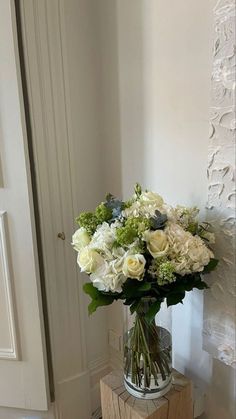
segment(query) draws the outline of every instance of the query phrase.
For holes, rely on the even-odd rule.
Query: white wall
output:
[[[187,2],[182,0],[170,3],[159,0],[133,0],[129,1],[119,0],[113,7],[113,13],[102,20],[102,31],[108,37],[104,47],[106,78],[114,77],[114,68],[107,63],[113,54],[118,63],[119,110],[116,115],[119,125],[115,134],[108,127],[106,140],[113,142],[115,137],[120,135],[120,143],[122,191],[125,198],[132,192],[133,184],[138,180],[143,186],[160,192],[169,203],[175,204],[198,205],[203,218],[207,196],[207,176],[209,113],[211,88],[213,16],[213,2],[191,0]],[[205,417],[209,419],[233,419],[233,404],[232,393],[226,383],[232,383],[232,370],[217,361],[213,361],[210,355],[202,349],[203,307],[203,292],[195,291],[186,297],[184,305],[173,309],[174,365],[181,371],[190,376],[203,392],[207,392],[207,413]],[[120,306],[117,304],[110,309],[109,327],[122,335],[123,316]],[[111,349],[112,362],[116,366],[120,358],[118,353]],[[107,178],[112,172],[109,165]],[[116,161],[112,158],[112,161],[117,171]],[[218,408],[214,409],[217,402]],[[109,112],[114,116],[110,108]]]

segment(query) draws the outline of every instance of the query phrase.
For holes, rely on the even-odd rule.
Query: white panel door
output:
[[[15,11],[13,1],[7,0],[0,0],[0,7],[0,406],[40,410],[48,410],[48,388],[47,368],[45,356],[41,301],[33,212],[24,119],[16,33]],[[5,419],[1,414],[0,407],[0,419]]]

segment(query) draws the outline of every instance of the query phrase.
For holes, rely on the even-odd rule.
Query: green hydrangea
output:
[[[159,265],[157,272],[157,281],[158,285],[162,286],[163,285],[174,282],[176,278],[174,274],[174,268],[173,264],[169,261],[165,261]]]
[[[126,221],[125,226],[133,228],[136,231],[137,235],[138,235],[146,230],[150,228],[150,223],[149,219],[142,217],[131,217]]]
[[[90,235],[93,235],[99,223],[99,221],[95,214],[91,212],[83,212],[77,217],[76,222],[81,226],[79,227],[84,227]]]
[[[95,215],[97,218],[99,224],[103,223],[101,222],[106,222],[110,220],[112,217],[112,209],[107,207],[104,203],[102,203],[96,208],[95,213]]]
[[[149,220],[143,217],[134,217],[127,219],[124,226],[117,229],[116,234],[116,239],[120,246],[126,246],[134,242],[141,234],[143,232],[149,228],[150,226]]]
[[[122,227],[121,227],[116,230],[116,239],[117,243],[121,246],[127,246],[133,242],[137,237],[137,232],[132,226],[128,226],[126,225]]]

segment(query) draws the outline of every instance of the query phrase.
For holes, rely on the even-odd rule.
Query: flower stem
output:
[[[132,384],[142,389],[150,389],[153,380],[156,386],[160,386],[171,374],[170,359],[170,346],[166,348],[162,348],[162,344],[160,334],[160,328],[157,327],[154,321],[150,324],[147,322],[143,313],[137,313],[133,327],[130,332],[130,334],[125,346],[125,364],[124,369],[126,378],[130,377]]]

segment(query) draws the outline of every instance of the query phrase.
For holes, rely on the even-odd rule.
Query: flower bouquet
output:
[[[194,288],[200,289],[209,288],[203,280],[203,276],[213,270],[218,263],[210,247],[214,240],[214,235],[210,230],[210,225],[206,223],[198,223],[198,209],[179,206],[174,208],[166,204],[157,193],[142,190],[140,185],[136,184],[134,194],[129,201],[122,201],[109,194],[104,201],[92,212],[82,212],[77,219],[80,228],[73,235],[72,244],[78,255],[77,261],[81,271],[90,275],[90,282],[84,284],[83,290],[92,298],[88,308],[89,314],[95,312],[98,307],[108,305],[120,298],[130,309],[130,313],[134,315],[132,326],[124,338],[124,374],[126,389],[137,397],[154,398],[165,393],[169,387],[171,380],[171,336],[154,321],[163,301],[169,306],[181,303],[186,293]]]

